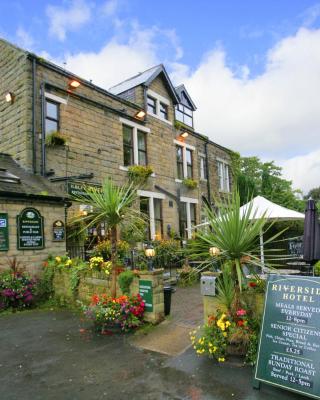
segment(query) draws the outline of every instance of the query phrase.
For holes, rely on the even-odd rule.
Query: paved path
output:
[[[201,324],[203,320],[203,312],[202,297],[200,293],[200,285],[198,284],[192,287],[184,288],[177,287],[176,292],[172,294],[171,314],[167,319],[156,327],[148,335],[140,335],[132,339],[132,344],[140,348],[172,356],[176,356],[187,350],[191,345],[189,337],[189,333],[191,329]]]

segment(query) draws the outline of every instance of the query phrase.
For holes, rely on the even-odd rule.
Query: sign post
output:
[[[140,280],[139,283],[139,293],[143,299],[145,303],[145,311],[148,312],[152,312],[153,310],[153,298],[152,281],[146,280]]]
[[[255,377],[256,380],[273,385],[314,398],[320,399],[320,278],[312,277],[270,275],[267,284],[266,298]]]
[[[20,250],[25,250],[44,249],[44,227],[43,218],[38,210],[34,208],[28,207],[23,210],[17,217],[17,248]]]
[[[9,235],[8,228],[9,230],[8,223],[8,214],[6,213],[0,213],[0,251],[8,251],[9,249]]]

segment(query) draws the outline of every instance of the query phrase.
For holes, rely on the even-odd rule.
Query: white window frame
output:
[[[199,153],[200,163],[200,179],[203,181],[207,181],[207,178],[204,173],[206,169],[207,169],[205,163],[206,165],[206,160],[207,158],[205,154],[201,153]],[[208,171],[206,171],[207,173],[208,175]]]
[[[218,175],[219,187],[219,191],[222,192],[229,193],[230,191],[230,165],[227,161],[220,158],[216,158],[217,162]]]
[[[150,89],[148,89],[147,92],[147,96],[149,96],[152,98],[156,101],[156,114],[147,111],[147,114],[164,122],[170,125],[172,125],[172,122],[162,117],[160,113],[160,103],[162,103],[168,107],[169,110],[170,104],[171,106],[169,99],[166,98],[153,91]]]
[[[155,230],[155,224],[154,203],[153,198],[163,200],[167,197],[163,194],[158,192],[154,192],[143,190],[138,190],[137,193],[139,197],[144,197],[149,198],[149,205],[148,203],[149,211],[150,232],[150,234],[151,240],[155,240],[156,233]]]
[[[185,203],[186,203],[187,221],[187,235],[188,239],[191,239],[192,237],[192,230],[191,219],[191,215],[190,204],[199,204],[198,199],[181,196],[180,198],[180,202]]]
[[[174,140],[174,144],[179,146],[182,147],[183,153],[183,176],[185,180],[187,177],[187,165],[186,150],[188,149],[194,152],[196,150],[194,146],[187,144],[178,140]],[[179,179],[175,179],[176,182],[181,182],[181,180]],[[193,160],[193,164],[192,167],[194,171],[194,158]]]
[[[145,127],[138,124],[130,120],[120,117],[119,120],[123,125],[125,125],[129,126],[133,128],[133,165],[139,165],[139,161],[138,142],[138,130],[139,130],[146,133],[150,133],[150,128]],[[120,165],[120,169],[128,170],[128,168]]]
[[[62,104],[67,105],[67,100],[63,98],[48,92],[45,92],[45,98],[51,100],[55,101],[54,102]]]

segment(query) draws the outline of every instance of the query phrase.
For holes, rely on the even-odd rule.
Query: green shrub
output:
[[[99,243],[94,247],[93,254],[95,256],[99,256],[103,257],[105,261],[107,261],[111,259],[111,241],[109,240],[104,240]],[[127,256],[130,249],[130,248],[129,244],[125,241],[121,240],[117,242],[118,261],[122,263],[124,262],[124,258]]]
[[[197,188],[198,184],[199,183],[195,180],[191,178],[184,178],[182,182],[186,187],[190,189],[194,189]]]
[[[67,142],[67,137],[59,132],[57,131],[53,132],[52,132],[46,135],[46,139],[45,140],[46,146],[50,147],[57,146],[64,146]]]
[[[318,261],[314,266],[314,275],[316,276],[320,276],[320,261]]]
[[[137,181],[141,183],[145,182],[153,172],[153,168],[150,166],[137,165],[133,165],[128,167],[128,171],[129,179],[133,181]]]
[[[118,279],[119,285],[121,290],[123,294],[128,295],[130,294],[130,286],[134,279],[135,275],[130,269],[119,274]]]

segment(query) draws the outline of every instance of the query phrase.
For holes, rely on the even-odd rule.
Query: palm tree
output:
[[[87,229],[104,222],[110,235],[111,247],[112,277],[111,293],[112,297],[116,297],[116,277],[117,255],[117,241],[119,232],[122,226],[130,226],[134,229],[141,229],[141,225],[146,222],[141,215],[139,210],[135,208],[135,204],[138,198],[136,187],[133,183],[117,187],[111,179],[105,179],[100,190],[90,187],[85,188],[85,196],[78,196],[74,198],[77,202],[88,205],[93,210],[89,214],[78,217],[72,221],[76,223],[80,220],[85,224],[83,229]]]
[[[217,211],[208,207],[205,210],[208,223],[207,229],[201,229],[196,232],[195,240],[191,242],[189,251],[192,258],[204,259],[206,263],[219,261],[223,263],[227,262],[231,267],[231,276],[239,291],[241,291],[243,274],[242,264],[258,266],[262,266],[259,256],[260,252],[260,245],[259,241],[260,233],[269,230],[273,223],[269,224],[266,228],[267,221],[265,213],[261,218],[255,218],[257,212],[250,202],[243,213],[240,209],[240,195],[236,190],[221,208]],[[275,240],[284,231],[281,231],[263,242],[267,244]],[[270,260],[274,261],[276,256],[269,254],[269,262],[267,257],[267,264],[271,266]],[[215,255],[211,258],[208,251],[211,248],[215,249]],[[272,249],[272,253],[279,250]]]

